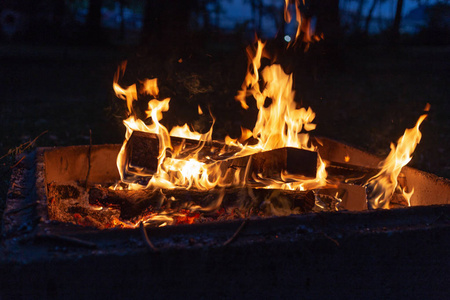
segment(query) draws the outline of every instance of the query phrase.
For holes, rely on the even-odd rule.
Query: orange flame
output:
[[[249,107],[246,102],[246,97],[251,94],[246,92],[248,87],[253,88],[257,93],[259,90],[259,69],[261,66],[261,61],[265,44],[260,40],[258,38],[256,51],[255,49],[254,51],[252,46],[248,46],[246,50],[247,50],[247,55],[249,62],[248,67],[248,71],[245,78],[240,91],[238,91],[238,95],[234,98],[241,103],[241,105],[244,109],[248,109]],[[252,52],[255,51],[255,53]]]
[[[397,178],[400,173],[402,168],[412,159],[412,155],[418,143],[420,142],[422,134],[419,130],[419,126],[427,116],[426,114],[420,116],[415,126],[410,129],[406,129],[404,134],[397,142],[397,147],[392,142],[390,146],[391,151],[385,160],[380,163],[381,171],[376,175],[370,179],[366,185],[370,192],[368,196],[368,204],[369,208],[389,208],[390,200],[398,184]],[[402,191],[410,206],[410,199],[414,190],[408,193],[404,190]]]
[[[297,42],[302,33],[304,34],[302,40],[305,44],[306,42],[305,51],[307,51],[309,47],[309,43],[314,41],[318,41],[324,37],[315,35],[311,27],[311,19],[305,18],[302,14],[300,10],[300,0],[291,1],[293,0],[285,0],[284,13],[284,18],[286,23],[289,23],[293,20],[289,8],[292,1],[295,8],[295,19],[297,23],[297,28],[295,37],[290,43],[289,41],[288,47],[299,44]],[[303,1],[303,5],[305,5],[305,1]]]
[[[257,47],[253,57],[252,55],[253,51],[246,49],[249,56],[249,68],[241,89],[236,97],[244,109],[248,108],[246,101],[246,97],[252,95],[256,101],[256,104],[259,111],[256,123],[253,130],[253,136],[260,142],[255,146],[247,146],[242,153],[250,154],[256,152],[266,150],[270,150],[282,147],[295,147],[304,149],[315,150],[309,143],[309,136],[306,132],[301,134],[302,130],[309,131],[315,129],[316,125],[311,122],[315,119],[315,114],[311,109],[299,108],[294,100],[294,96],[292,75],[287,75],[279,64],[274,64],[266,67],[259,73],[262,55],[265,44],[258,40]],[[264,88],[261,92],[260,83],[260,78],[262,78]],[[268,107],[264,107],[267,100],[273,101]]]

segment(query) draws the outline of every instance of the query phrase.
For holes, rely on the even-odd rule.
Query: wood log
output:
[[[234,178],[239,177],[240,182],[254,186],[255,179],[260,178],[267,178],[281,180],[281,174],[285,172],[305,178],[312,178],[316,177],[317,167],[317,153],[301,149],[286,147],[257,153],[250,155],[236,158],[232,158],[225,160],[220,163],[220,167],[224,184],[232,182]]]
[[[148,174],[150,175],[156,172],[158,163],[159,149],[159,140],[156,134],[139,131],[134,131],[131,136],[126,145],[127,161],[127,171],[134,173]],[[230,157],[243,149],[235,146],[229,146],[217,141],[206,142],[178,137],[171,137],[171,144],[175,151],[179,152],[177,157],[184,158],[196,151],[198,151],[198,161],[217,160],[222,160]]]
[[[259,177],[279,179],[282,172],[312,178],[316,177],[317,163],[317,153],[312,151],[288,147],[261,152],[242,157],[233,158],[233,156],[242,149],[234,146],[229,146],[217,141],[214,141],[202,144],[198,141],[194,140],[171,137],[172,146],[180,150],[178,157],[182,158],[187,156],[194,151],[198,151],[198,160],[206,162],[219,161],[222,177],[227,178],[224,182],[231,182],[236,176],[236,172],[240,172],[238,175],[242,182],[248,179]],[[158,137],[154,134],[136,131],[135,130],[126,145],[127,160],[125,173],[144,175],[150,176],[156,171],[157,165],[157,158],[159,154],[159,142]]]
[[[345,163],[331,162],[327,162],[326,170],[328,175],[327,178],[330,180],[338,182],[349,183],[359,185],[364,185],[372,177],[379,173],[380,169],[360,166]]]
[[[281,180],[281,175],[284,171],[289,174],[306,178],[315,178],[317,170],[317,152],[288,147],[265,151],[242,157],[231,157],[242,149],[234,146],[229,146],[217,141],[210,142],[203,144],[196,140],[171,137],[173,147],[180,150],[180,157],[184,157],[201,148],[198,154],[198,159],[205,162],[216,161],[220,164],[221,177],[224,178],[222,183],[229,183],[238,178],[242,182],[252,182],[256,178],[268,178]],[[124,173],[134,175],[151,177],[157,168],[159,151],[159,141],[156,134],[134,131],[127,144],[127,166]],[[326,171],[330,180],[361,185],[380,171],[376,168],[371,168],[344,163],[327,161]],[[137,181],[136,177],[131,181]]]
[[[302,213],[311,211],[315,204],[315,198],[313,191],[290,191],[286,190],[235,188],[233,189],[214,189],[209,191],[187,190],[182,189],[166,190],[139,190],[135,191],[123,190],[113,190],[101,187],[90,188],[89,195],[89,203],[93,205],[98,205],[117,208],[121,210],[121,219],[131,219],[143,214],[146,211],[151,210],[155,212],[171,210],[169,211],[175,212],[184,209],[189,211],[195,207],[195,211],[201,212],[205,214],[214,214],[220,209],[224,209],[237,208],[249,213],[269,215],[286,215],[294,213]]]

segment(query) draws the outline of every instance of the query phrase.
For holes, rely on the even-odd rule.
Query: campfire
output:
[[[301,107],[295,100],[292,74],[287,74],[279,63],[265,51],[265,43],[258,39],[255,44],[247,47],[248,67],[244,81],[235,98],[245,110],[249,108],[248,99],[253,98],[258,110],[257,120],[252,129],[242,128],[240,137],[234,140],[228,136],[221,142],[212,139],[216,117],[210,112],[211,128],[205,133],[196,132],[188,125],[166,128],[161,121],[170,107],[170,98],[159,99],[158,78],[142,80],[130,86],[121,86],[121,79],[126,71],[126,62],[120,65],[114,77],[113,88],[118,98],[126,101],[127,117],[123,122],[126,127],[125,139],[116,158],[120,179],[113,182],[91,182],[92,145],[89,147],[87,172],[84,184],[58,184],[48,181],[49,213],[50,219],[103,229],[116,227],[133,228],[142,225],[160,226],[209,222],[217,220],[247,219],[252,217],[281,216],[311,212],[372,209],[411,206],[411,198],[414,193],[414,187],[406,184],[402,169],[410,160],[413,152],[421,137],[419,127],[427,115],[421,115],[413,129],[407,129],[396,145],[391,144],[391,152],[386,159],[368,166],[367,162],[362,164],[349,152],[336,158],[326,153],[331,146],[330,141],[310,135],[316,127],[314,123],[315,114],[311,107]],[[294,47],[302,42],[306,51],[310,42],[321,40],[312,33],[308,20],[302,19],[298,9],[295,14],[298,25],[296,37],[287,47]],[[135,109],[135,103],[149,96],[145,118],[141,119]],[[291,21],[290,10],[286,10],[286,21]],[[262,59],[271,61],[262,68]],[[199,105],[198,115],[205,114]]]
[[[13,167],[2,223],[2,248],[1,263],[4,276],[1,281],[0,298],[11,299],[31,298],[54,299],[97,298],[120,299],[151,297],[156,299],[185,298],[312,298],[397,298],[444,299],[448,294],[446,270],[450,232],[450,180],[406,166],[421,138],[420,126],[427,126],[425,113],[418,118],[391,147],[390,154],[382,158],[326,137],[315,136],[316,124],[314,105],[302,107],[295,97],[294,74],[288,73],[275,57],[268,54],[269,44],[257,39],[248,49],[248,72],[242,72],[243,83],[237,82],[235,97],[229,102],[258,114],[253,125],[242,128],[240,136],[218,138],[224,131],[216,111],[203,106],[194,108],[202,120],[209,119],[209,128],[198,132],[189,124],[171,128],[170,115],[176,100],[163,97],[164,77],[143,79],[126,86],[127,63],[120,64],[113,80],[113,88],[126,113],[125,121],[126,133],[123,143],[40,148],[21,154]],[[314,35],[307,20],[286,10],[286,19],[299,22],[296,36],[286,47],[306,52],[310,44],[326,38]]]

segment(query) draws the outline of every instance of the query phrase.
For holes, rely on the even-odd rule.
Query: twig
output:
[[[242,230],[247,223],[248,222],[248,218],[246,218],[241,224],[233,235],[226,241],[222,244],[222,246],[226,246],[235,240],[238,235]]]
[[[9,168],[11,169],[15,168],[17,165],[25,159],[25,157],[24,155],[21,159],[12,166]]]
[[[159,250],[156,246],[155,247],[149,238],[143,222],[141,221],[139,225],[143,238],[148,248],[154,252],[158,252]]]
[[[0,157],[0,160],[12,154],[18,154],[24,151],[33,146],[37,139],[48,132],[48,130],[42,132],[31,141],[26,142],[13,149],[10,149],[7,153]]]
[[[90,136],[90,142],[88,150],[88,168],[86,176],[85,185],[85,189],[87,188],[89,175],[90,175],[91,165],[91,158],[92,140],[92,131],[90,128],[89,132]]]
[[[330,237],[330,236],[323,232],[321,232],[321,234],[334,243],[339,247],[340,246],[338,241],[337,240]]]
[[[8,211],[5,212],[5,215],[9,215],[14,214],[23,210],[25,210],[29,208],[31,208],[38,205],[38,203],[34,202],[29,204],[28,204],[18,208],[12,209]]]

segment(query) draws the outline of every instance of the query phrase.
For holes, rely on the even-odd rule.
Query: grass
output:
[[[317,126],[316,134],[340,140],[381,156],[386,156],[389,151],[389,144],[399,138],[405,129],[413,127],[427,102],[431,104],[429,116],[422,126],[423,138],[410,165],[417,168],[445,177],[450,178],[450,166],[448,160],[450,133],[449,108],[450,83],[450,49],[426,47],[388,49],[374,48],[346,50],[339,68],[328,68],[327,62],[317,67],[309,65],[314,74],[304,71],[302,76],[296,76],[295,87],[300,101],[311,106],[317,114],[316,120]],[[112,91],[112,79],[117,65],[125,56],[120,51],[101,49],[65,49],[20,47],[15,50],[0,47],[0,79],[2,94],[2,103],[0,109],[0,157],[42,133],[48,131],[36,141],[35,146],[58,146],[88,144],[91,129],[93,144],[118,143],[122,141],[124,130],[117,115],[117,102]],[[161,77],[169,82],[161,91],[184,100],[174,103],[173,124],[188,119],[186,115],[196,112],[197,104],[210,105],[213,112],[219,119],[215,128],[223,135],[228,130],[237,132],[244,119],[253,120],[254,116],[248,117],[232,99],[244,76],[245,64],[243,56],[233,60],[228,57],[225,62],[212,64],[207,61],[182,65],[189,67],[201,65],[195,72],[184,69],[172,71],[165,63],[144,61],[143,65],[130,66],[130,72],[141,76],[149,67],[165,69],[168,75]],[[4,206],[10,175],[10,168],[15,162],[14,157],[7,156],[0,161],[0,206]],[[192,92],[193,85],[198,92]]]

